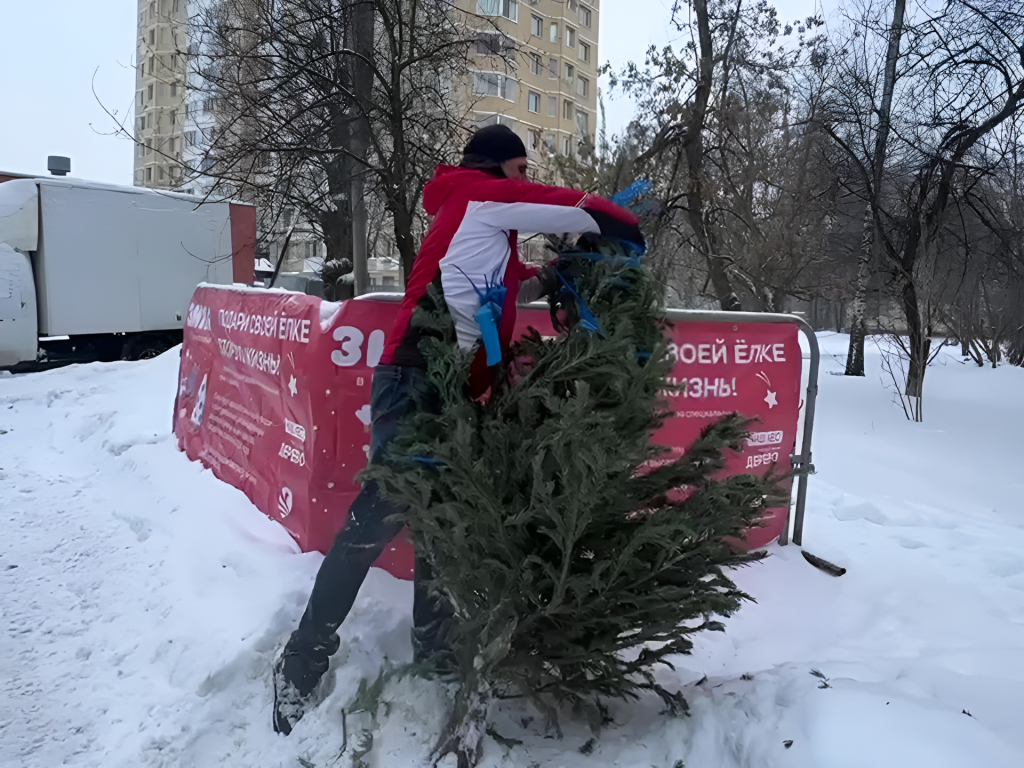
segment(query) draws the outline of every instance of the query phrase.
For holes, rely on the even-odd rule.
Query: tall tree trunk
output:
[[[850,343],[848,353],[846,375],[864,376],[864,358],[863,353],[866,331],[864,312],[868,287],[872,271],[872,250],[877,243],[879,222],[877,213],[880,203],[887,143],[891,122],[891,109],[905,10],[905,0],[895,0],[892,25],[890,29],[884,74],[882,99],[879,108],[879,123],[873,155],[871,188],[868,192],[868,209],[871,225],[869,229],[866,214],[865,229],[858,265],[858,272],[854,303],[850,310],[852,314]]]
[[[368,117],[372,109],[373,71],[371,64],[374,54],[374,4],[369,0],[351,0],[351,24],[352,48],[356,55],[350,58],[352,89],[355,103],[352,108],[352,118],[348,148],[352,162],[351,190],[349,211],[352,221],[353,253],[353,268],[356,295],[365,294],[368,289],[367,218],[364,195],[366,177],[368,170],[365,162],[371,138],[371,129]]]
[[[322,211],[319,217],[319,222],[322,230],[326,248],[326,260],[330,261],[335,260],[340,261],[352,259],[352,241],[351,222],[347,208],[347,195],[343,205],[345,206],[339,209]]]
[[[865,208],[862,239],[858,260],[857,280],[854,297],[850,305],[850,317],[849,324],[850,340],[845,375],[856,376],[864,376],[864,347],[866,336],[866,297],[873,264],[873,232],[874,226],[871,203],[868,203]]]
[[[394,208],[392,213],[393,217],[396,246],[400,257],[403,273],[406,279],[411,273],[416,254],[416,244],[412,230],[414,216],[403,206]]]
[[[325,206],[319,217],[326,247],[326,260],[348,261],[352,263],[352,246],[353,242],[349,206],[350,189],[349,174],[350,165],[344,155],[335,155],[325,162],[325,171],[328,192],[331,202],[331,207]],[[343,146],[347,141],[347,128],[339,110],[336,123],[332,131],[331,140],[335,146]]]
[[[706,259],[711,281],[722,310],[737,311],[743,309],[732,286],[725,259],[717,253],[715,240],[707,225],[706,202],[707,188],[704,164],[704,129],[713,81],[714,60],[707,0],[694,0],[693,7],[697,22],[699,42],[699,69],[692,110],[684,141],[684,146],[688,167],[689,184],[687,193],[688,217],[699,247]]]
[[[912,397],[921,398],[923,394],[923,381],[930,351],[930,340],[922,321],[917,292],[913,280],[905,279],[901,293],[901,303],[908,326],[909,350],[910,355],[905,394]]]

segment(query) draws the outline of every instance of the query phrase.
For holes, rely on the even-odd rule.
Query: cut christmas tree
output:
[[[386,494],[411,506],[408,520],[417,552],[433,567],[432,591],[450,607],[454,617],[434,661],[452,673],[459,687],[452,715],[436,746],[437,761],[453,753],[460,768],[470,768],[479,759],[489,706],[497,696],[521,694],[530,697],[554,724],[558,704],[603,712],[602,698],[635,698],[647,691],[659,695],[672,713],[687,710],[682,696],[657,684],[654,668],[690,651],[695,632],[724,630],[719,618],[733,614],[748,597],[729,580],[727,569],[757,561],[763,553],[743,551],[734,544],[776,500],[774,480],[746,474],[715,480],[727,450],[740,450],[748,422],[736,413],[706,428],[681,458],[672,459],[649,438],[665,417],[662,394],[674,361],[666,353],[665,321],[659,288],[637,255],[607,240],[582,242],[557,258],[562,291],[551,299],[552,316],[565,332],[551,340],[532,332],[513,347],[512,360],[493,367],[496,382],[487,398],[469,398],[470,353],[458,350],[446,312],[421,310],[413,321],[434,327],[437,336],[422,343],[432,379],[441,394],[442,412],[409,416],[385,463],[368,469]],[[512,384],[503,368],[517,371]]]

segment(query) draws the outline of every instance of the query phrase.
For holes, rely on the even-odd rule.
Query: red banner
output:
[[[366,464],[369,440],[371,378],[399,306],[397,301],[368,297],[335,304],[302,294],[204,286],[195,291],[186,322],[175,411],[175,432],[180,450],[211,469],[218,478],[242,490],[262,512],[283,524],[304,551],[327,551],[359,489],[353,478]],[[800,398],[800,353],[796,326],[758,323],[676,322],[673,327],[674,374],[682,388],[666,398],[673,414],[654,437],[680,456],[703,426],[734,410],[760,419],[743,453],[730,459],[728,473],[763,472],[774,463],[780,472],[788,472],[795,445]],[[375,564],[402,578],[412,578],[412,549],[407,540],[399,536]],[[782,530],[786,509],[770,512],[764,526],[748,533],[747,544],[756,548],[776,538]],[[547,311],[520,309],[519,330],[534,326],[543,334],[553,334]]]

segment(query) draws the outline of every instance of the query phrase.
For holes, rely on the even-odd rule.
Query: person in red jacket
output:
[[[458,345],[466,350],[478,347],[469,382],[474,397],[484,393],[491,382],[487,363],[488,353],[507,357],[516,318],[516,303],[522,288],[535,298],[556,287],[558,278],[551,269],[530,267],[518,260],[518,230],[542,233],[594,233],[630,241],[644,246],[635,216],[605,199],[570,189],[527,182],[528,163],[525,146],[516,134],[505,126],[491,126],[478,130],[466,145],[460,167],[440,165],[424,189],[424,209],[433,219],[407,279],[404,299],[371,384],[371,417],[370,462],[380,461],[402,418],[413,410],[437,412],[440,398],[428,378],[419,343],[423,334],[410,320],[432,284],[439,285],[454,322]],[[375,481],[368,481],[349,509],[348,518],[320,567],[305,612],[274,666],[274,730],[287,735],[307,710],[317,686],[340,643],[337,631],[351,608],[369,568],[402,527],[406,508],[382,497]],[[447,614],[424,589],[430,575],[424,562],[416,558],[412,639],[416,660],[425,660],[443,639],[440,635]],[[481,342],[488,332],[480,326],[481,292],[494,285],[505,289],[497,330],[498,350],[485,350]]]

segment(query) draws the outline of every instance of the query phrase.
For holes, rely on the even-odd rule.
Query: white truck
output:
[[[194,196],[60,178],[28,177],[0,182],[0,369],[26,370],[77,361],[127,359],[147,356],[179,342],[192,293],[200,282],[223,284],[254,282],[256,215],[254,206],[232,203],[204,203]]]

